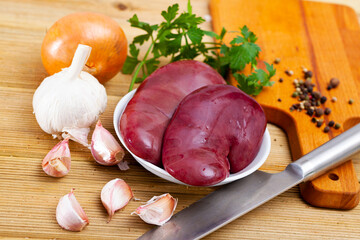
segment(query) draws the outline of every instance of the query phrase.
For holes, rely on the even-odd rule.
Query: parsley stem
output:
[[[137,67],[133,77],[131,81],[131,83],[129,87],[129,93],[133,88],[134,84],[140,71],[140,70],[145,63],[148,56],[150,52],[154,45],[154,41],[153,40],[147,51],[143,59],[139,64]]]

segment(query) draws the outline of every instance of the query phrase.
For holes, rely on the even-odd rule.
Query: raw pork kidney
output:
[[[266,125],[266,118],[262,108],[256,101],[235,87],[228,85],[210,85],[201,88],[186,96],[179,105],[171,121],[168,126],[164,136],[162,155],[162,159],[165,170],[177,179],[189,185],[202,186],[206,186],[213,185],[222,181],[231,173],[235,173],[243,169],[250,164],[257,154],[261,145]]]
[[[163,136],[166,128],[175,110],[182,99],[191,92],[201,87],[212,84],[225,84],[224,79],[211,67],[206,64],[192,60],[185,60],[168,64],[158,69],[143,82],[137,90],[134,96],[128,104],[124,112],[120,121],[120,130],[126,144],[130,151],[139,157],[159,166],[161,165],[161,152]]]

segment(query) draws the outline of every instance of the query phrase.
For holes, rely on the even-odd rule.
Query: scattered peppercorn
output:
[[[315,111],[315,116],[317,117],[321,117],[324,113],[323,109],[319,108],[318,107]]]
[[[299,95],[298,92],[294,92],[292,95],[293,98],[295,98]]]
[[[330,128],[327,126],[326,126],[323,131],[325,132],[323,133],[325,133],[329,132]]]
[[[324,104],[327,100],[328,99],[324,96],[323,95],[320,99],[321,104]]]
[[[322,121],[318,121],[316,124],[316,125],[319,129],[322,125],[324,123]]]
[[[325,115],[329,115],[331,113],[331,109],[329,108],[325,108],[324,113]]]
[[[334,102],[338,101],[337,100],[337,98],[336,97],[332,97],[331,101]]]
[[[329,84],[327,87],[327,90],[331,90],[332,88]]]
[[[279,82],[282,83],[283,82],[283,78],[279,78]]]
[[[308,78],[312,78],[313,74],[312,71],[306,71],[304,74],[304,78],[307,79]]]
[[[334,127],[336,129],[338,129],[342,126],[338,123],[336,123]]]
[[[313,97],[317,100],[321,98],[321,96],[320,92],[314,91],[312,94]]]
[[[354,103],[354,100],[352,99],[351,98],[348,102],[350,105]]]
[[[313,117],[311,120],[314,124],[315,123],[317,122],[316,118]]]
[[[285,73],[289,76],[291,76],[295,73],[291,70],[285,70]]]
[[[275,58],[274,62],[275,64],[279,64],[281,61],[281,59],[279,58]]]
[[[330,81],[330,85],[328,85],[332,88],[335,88],[339,85],[340,81],[338,78],[331,78]]]
[[[280,102],[282,101],[281,98],[278,98],[277,101]]]
[[[335,123],[332,119],[331,121],[329,121],[328,125],[329,127],[333,127]]]
[[[314,112],[314,110],[310,109],[308,109],[306,113],[308,115],[311,117],[313,116]]]

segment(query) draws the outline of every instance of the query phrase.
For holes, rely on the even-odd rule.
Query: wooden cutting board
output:
[[[259,44],[262,50],[260,59],[269,62],[273,62],[275,58],[281,58],[281,62],[275,65],[277,73],[273,79],[276,83],[271,87],[266,89],[255,99],[262,104],[269,122],[276,124],[285,130],[289,139],[293,160],[297,159],[354,125],[360,122],[360,99],[359,95],[360,83],[360,30],[356,14],[351,8],[339,5],[293,0],[289,1],[279,0],[211,0],[210,11],[213,18],[213,26],[216,32],[220,32],[223,26],[228,30],[238,30],[240,26],[246,25],[257,34]],[[332,208],[347,209],[355,208],[359,201],[359,185],[351,160],[337,168],[312,181],[300,185],[302,197],[309,203],[315,206]],[[299,101],[291,96],[295,89],[293,82],[295,78],[304,79],[301,66],[303,66],[314,73],[312,81],[315,85],[314,90],[318,91],[328,99],[320,108],[329,107],[332,111],[330,115],[321,117],[325,123],[321,128],[317,128],[308,115],[304,111],[300,112],[296,111],[290,112],[289,107]],[[339,131],[333,128],[327,133],[323,133],[323,128],[331,120],[341,124]],[[332,76],[340,79],[340,84],[336,89],[326,90]],[[290,77],[285,74],[285,70],[292,70],[295,74]],[[229,41],[236,34],[234,33],[225,40]],[[329,100],[333,97],[337,97],[336,103]],[[350,98],[354,100],[353,104],[348,103]],[[282,83],[278,81],[280,77],[284,79]],[[260,60],[259,67],[263,65]]]

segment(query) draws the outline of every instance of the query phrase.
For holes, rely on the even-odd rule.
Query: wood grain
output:
[[[346,103],[351,97],[356,102],[360,102],[360,98],[357,87],[360,83],[359,72],[359,56],[352,53],[360,47],[360,42],[347,39],[357,39],[360,35],[360,29],[355,12],[348,7],[340,5],[298,0],[290,1],[286,4],[281,0],[260,0],[256,1],[228,0],[212,0],[211,5],[211,12],[214,17],[213,23],[216,31],[220,33],[223,26],[227,29],[235,29],[239,25],[246,25],[258,35],[260,46],[262,50],[260,58],[272,61],[276,58],[282,59],[280,64],[276,64],[277,72],[274,78],[276,82],[273,87],[264,89],[262,93],[255,98],[263,107],[266,113],[268,121],[284,129],[288,135],[293,159],[297,159],[339,134],[352,125],[360,122],[360,105]],[[301,185],[301,190],[303,198],[312,205],[331,208],[350,209],[355,207],[359,202],[360,187],[351,160],[330,172],[339,178],[335,181],[330,178],[328,173],[314,180]],[[289,107],[299,101],[295,98],[290,98],[295,89],[293,79],[304,79],[301,65],[313,72],[312,82],[315,86],[313,90],[319,92],[329,100],[318,108],[331,108],[331,114],[321,116],[325,124],[319,129],[304,112],[290,112]],[[324,128],[331,119],[345,127],[337,131],[332,127],[328,133],[323,132]],[[328,92],[327,87],[332,77],[339,77],[341,84],[336,88]],[[288,77],[284,70],[292,70],[295,74]],[[225,40],[229,41],[236,34],[234,33]],[[333,96],[339,100],[335,102],[330,101]],[[278,81],[279,77],[284,79],[283,84]]]
[[[108,15],[121,24],[129,40],[141,32],[130,28],[126,20],[136,13],[142,20],[154,23],[161,21],[160,11],[176,1],[155,0],[150,3],[142,0],[125,1],[107,0],[96,1],[84,0],[69,1],[21,0],[0,0],[0,181],[0,239],[135,239],[151,228],[137,217],[129,215],[138,206],[153,196],[168,192],[179,199],[178,211],[211,192],[213,188],[186,187],[170,183],[155,176],[143,169],[127,153],[126,158],[130,163],[131,170],[122,173],[115,167],[104,167],[96,164],[86,148],[71,142],[72,168],[68,176],[60,179],[56,179],[46,176],[41,169],[41,160],[45,155],[57,142],[39,128],[33,115],[31,103],[33,93],[43,78],[47,76],[40,59],[40,47],[47,28],[59,18],[69,13],[79,11],[94,11]],[[341,211],[315,208],[308,205],[299,197],[299,187],[295,187],[266,204],[208,236],[204,239],[360,239],[360,211],[359,207],[349,211]],[[60,229],[55,220],[55,208],[60,197],[68,193],[71,188],[75,188],[75,195],[89,217],[91,223],[81,233],[73,233]],[[107,181],[117,177],[123,178],[132,188],[135,195],[141,201],[133,201],[123,210],[115,214],[111,222],[106,224],[107,214],[100,201],[100,190]],[[269,158],[261,169],[271,172],[279,172],[292,160],[287,138],[282,130],[270,124],[269,128],[272,141],[272,148]],[[103,125],[114,134],[112,123],[112,114],[116,104],[127,91],[130,77],[119,74],[105,85],[109,95],[108,106],[102,118]],[[207,0],[192,0],[193,11],[202,16],[209,14]],[[360,176],[360,154],[353,159],[357,176]],[[186,0],[179,1],[182,10],[186,8]],[[127,9],[119,10],[118,3],[123,4]],[[203,27],[210,30],[210,23],[204,23]]]

